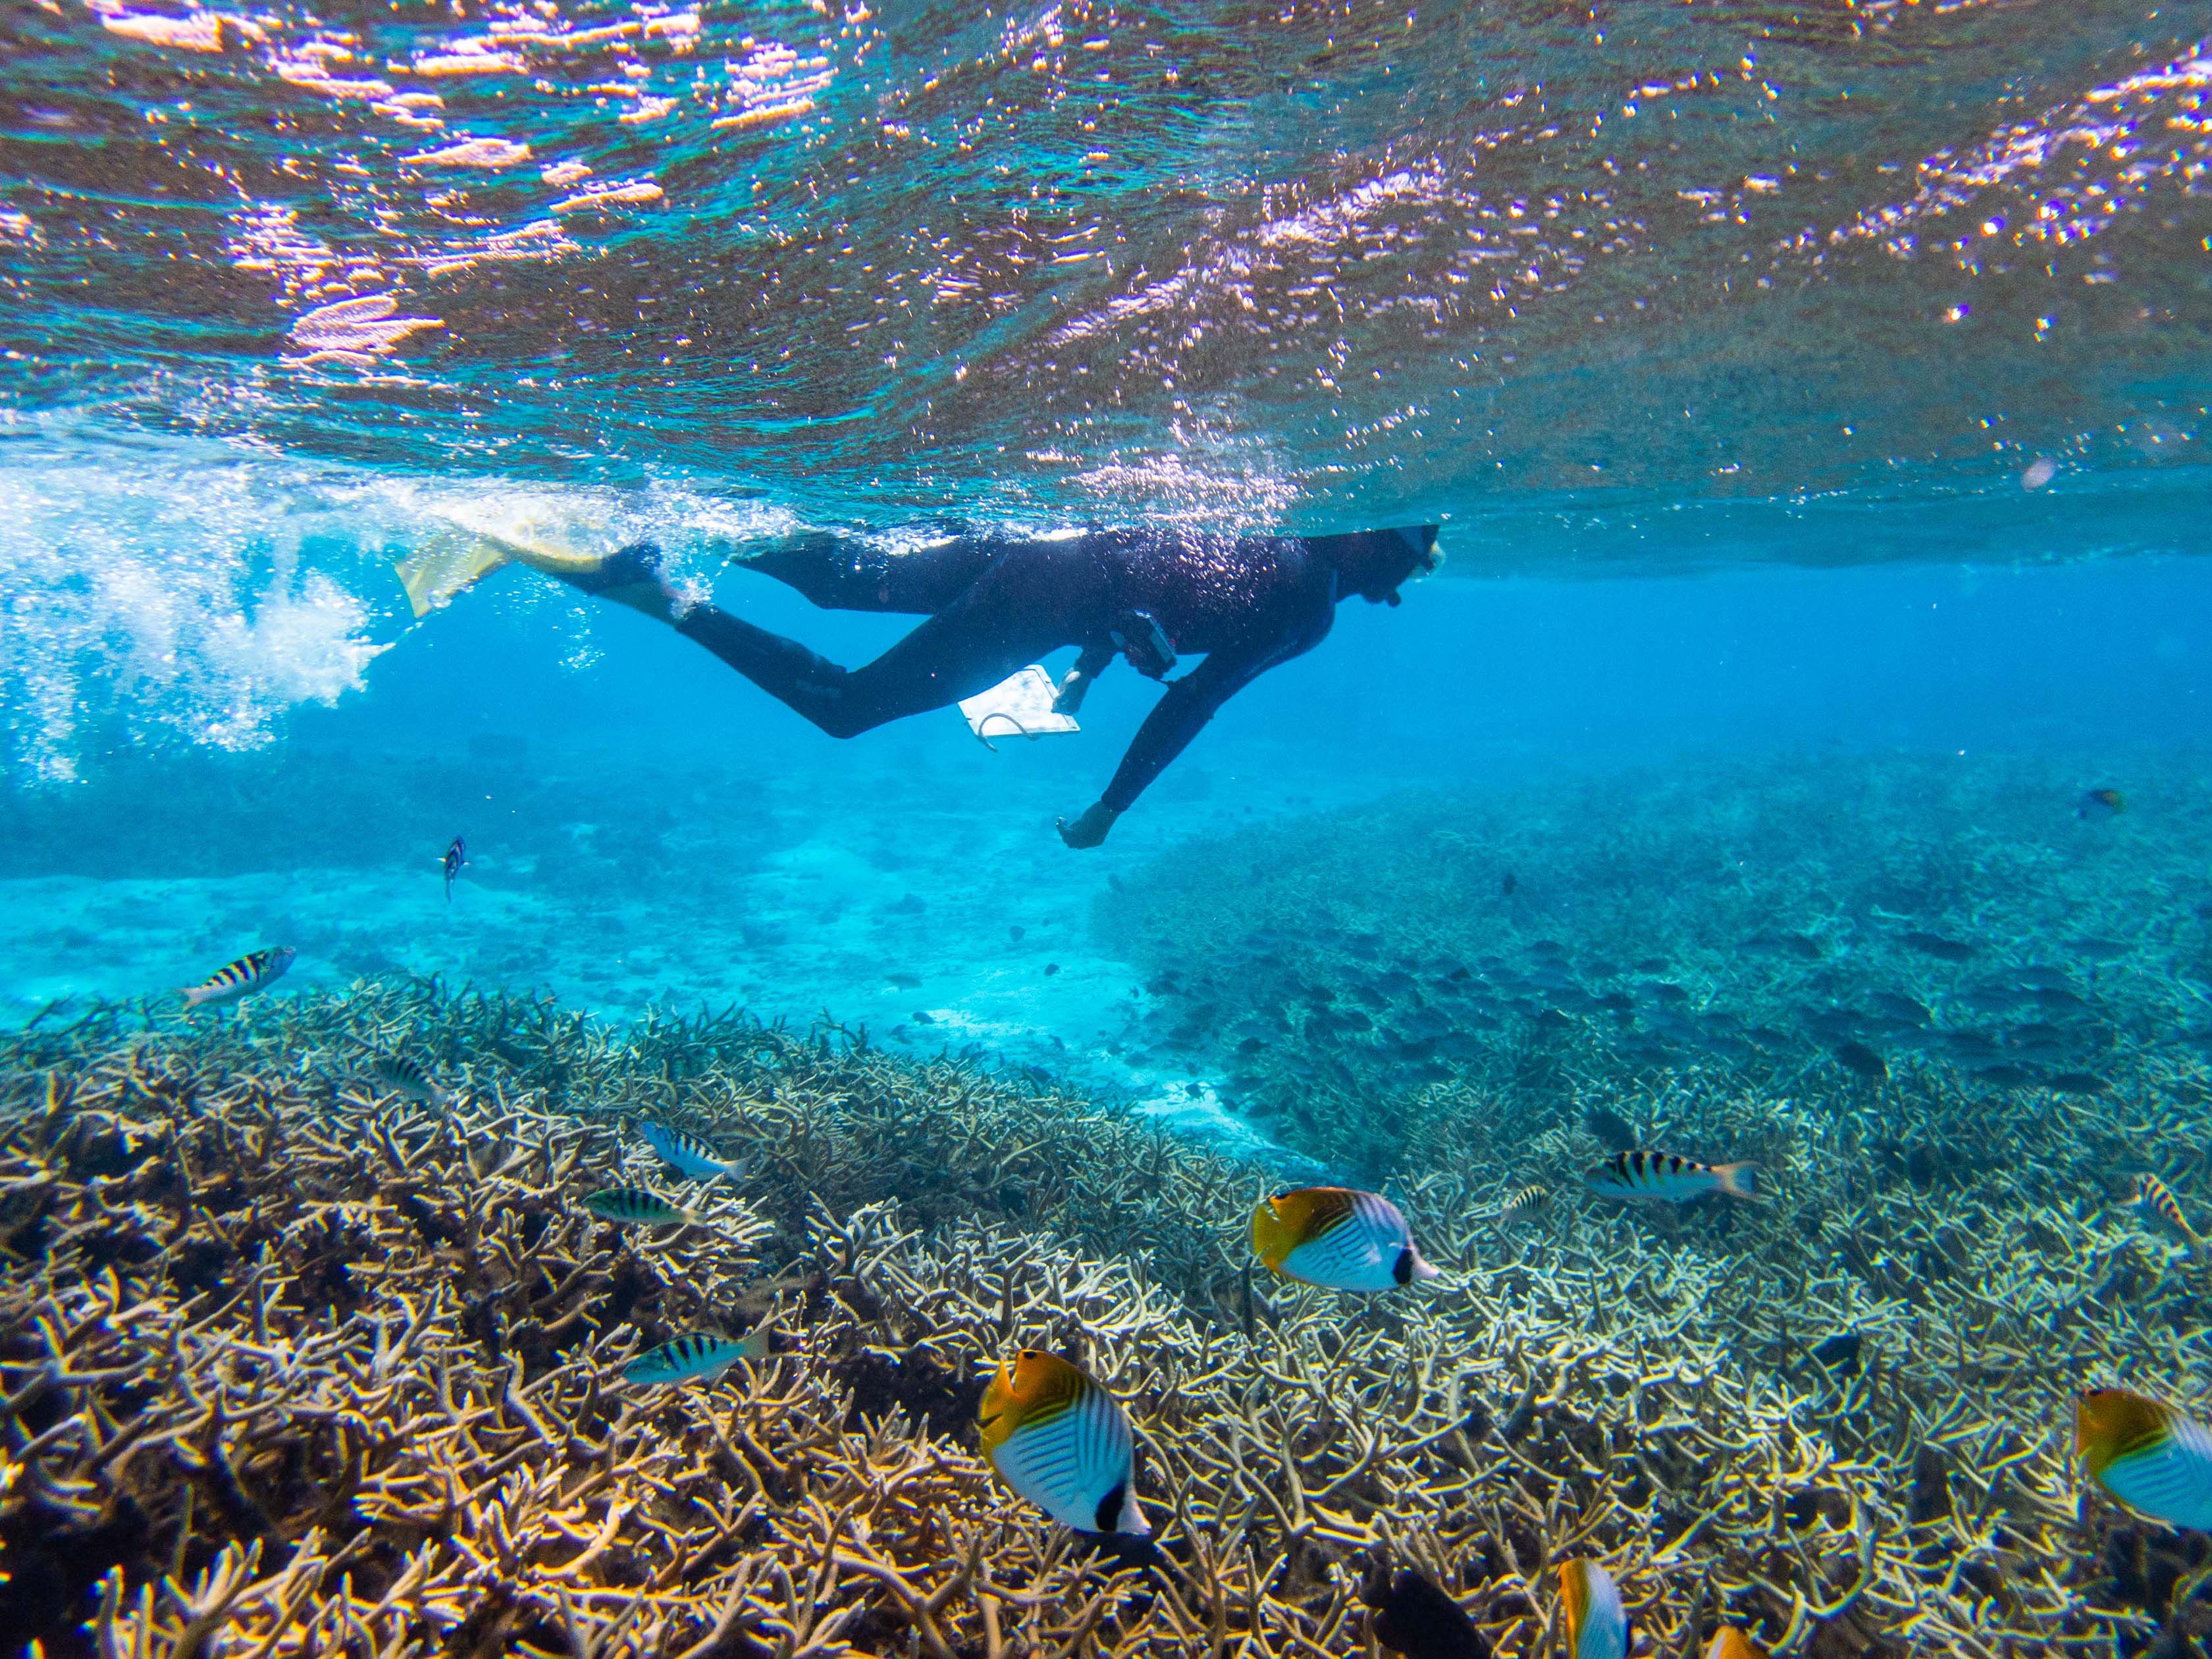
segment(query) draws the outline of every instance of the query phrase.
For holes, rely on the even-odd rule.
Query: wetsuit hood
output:
[[[1432,525],[1395,528],[1314,539],[1313,545],[1330,557],[1340,576],[1340,592],[1355,592],[1372,602],[1396,604],[1399,586],[1410,577],[1433,570],[1440,560],[1433,550],[1439,527]]]

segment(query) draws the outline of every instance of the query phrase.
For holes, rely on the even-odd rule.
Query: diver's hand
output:
[[[1100,800],[1087,809],[1073,823],[1064,817],[1057,820],[1057,829],[1064,843],[1071,848],[1082,850],[1102,845],[1120,814]]]
[[[1058,687],[1052,708],[1054,713],[1073,715],[1079,712],[1087,692],[1091,678],[1079,666],[1071,670]]]

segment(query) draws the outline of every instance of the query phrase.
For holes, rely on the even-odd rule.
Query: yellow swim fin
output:
[[[520,562],[550,574],[593,570],[613,549],[614,537],[607,515],[587,503],[526,498],[514,501],[459,504],[433,509],[441,522],[397,569],[416,616],[420,618],[506,564]]]

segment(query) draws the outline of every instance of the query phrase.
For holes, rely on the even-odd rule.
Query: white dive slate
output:
[[[1042,665],[1030,665],[991,689],[959,702],[959,710],[979,740],[996,750],[992,737],[1020,735],[1033,739],[1048,733],[1077,732],[1081,728],[1073,716],[1054,710],[1057,689],[1051,676]]]

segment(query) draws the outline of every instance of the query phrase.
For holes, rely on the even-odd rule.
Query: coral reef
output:
[[[1477,794],[1414,794],[1194,840],[1114,884],[1098,905],[1103,933],[1146,975],[1147,1005],[1130,1016],[1121,1041],[1140,1058],[1166,1053],[1225,1077],[1225,1093],[1274,1137],[1338,1170],[1419,1173],[1469,1125],[1504,1121],[1533,1135],[1599,1109],[1645,1127],[1681,1079],[1839,1105],[1875,1097],[1902,1117],[1924,1092],[1967,1096],[1995,1110],[2051,1097],[2202,1100],[2212,1032],[2212,894],[2200,852],[2212,830],[2212,790],[2171,757],[2159,757],[2160,792],[2120,818],[2084,823],[2074,815],[2075,772],[2046,762],[1838,757],[1780,770],[1765,763],[1522,783]],[[1972,1158],[1969,1139],[1929,1154]]]
[[[119,1010],[15,1035],[0,1051],[0,1620],[51,1654],[1348,1654],[1365,1650],[1362,1572],[1378,1557],[1419,1567],[1460,1598],[1501,1655],[1543,1651],[1557,1620],[1546,1573],[1571,1553],[1602,1555],[1642,1629],[1677,1653],[1725,1616],[1780,1654],[2052,1652],[2186,1626],[2197,1576],[2172,1537],[2076,1498],[2063,1438],[2068,1391],[2090,1372],[2147,1382],[2201,1365],[2202,1283],[2126,1215],[2087,1203],[2072,1181],[2127,1138],[2148,1154],[2180,1151],[2202,1125],[2049,1101],[1976,1128],[1996,1180],[1920,1188],[1883,1171],[1879,1104],[1778,1103],[1694,1079],[1664,1097],[1670,1135],[1765,1156],[1783,1177],[1776,1208],[1661,1219],[1567,1206],[1507,1234],[1484,1220],[1488,1145],[1438,1161],[1400,1194],[1444,1282],[1374,1298],[1249,1278],[1243,1238],[1259,1174],[1115,1111],[960,1067],[895,1061],[838,1031],[662,1018],[617,1036],[545,1002],[366,981],[341,994],[264,998],[224,1024],[148,1030]],[[974,1403],[998,1356],[1021,1343],[1075,1357],[1128,1404],[1158,1559],[1109,1556],[1007,1498],[975,1454]],[[711,1387],[633,1389],[621,1363],[684,1330],[739,1331],[768,1316],[780,1352]],[[745,1182],[681,1188],[622,1125],[647,1113],[755,1160]],[[595,1188],[638,1181],[689,1195],[708,1224],[654,1232],[604,1226],[580,1207]],[[458,1096],[442,1114],[378,1091],[367,1069],[395,1048],[419,1056]],[[1864,1333],[1850,1350],[1809,1347],[1841,1328]],[[2029,1154],[2071,1142],[2073,1165]]]

